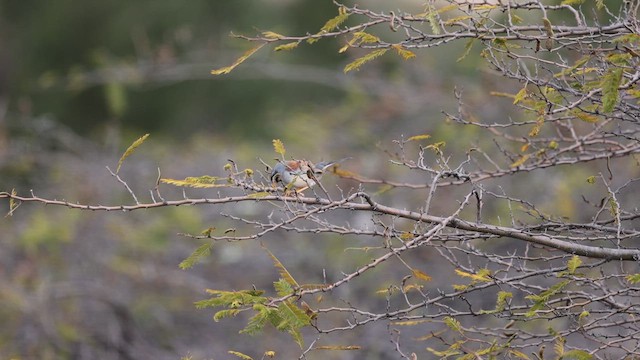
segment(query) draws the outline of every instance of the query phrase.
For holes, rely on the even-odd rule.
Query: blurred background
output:
[[[464,42],[439,47],[434,51],[417,52],[418,57],[407,62],[389,54],[347,75],[341,69],[363,53],[353,49],[338,55],[346,39],[326,40],[288,52],[274,52],[266,47],[228,75],[212,77],[210,71],[230,64],[253,44],[230,37],[230,33],[251,35],[268,30],[293,35],[317,31],[338,12],[332,1],[274,0],[209,1],[205,0],[75,1],[1,0],[0,9],[0,189],[89,204],[131,204],[134,200],[105,167],[115,168],[121,154],[133,140],[148,132],[152,136],[125,162],[120,173],[143,202],[148,202],[160,168],[163,177],[180,179],[189,176],[224,175],[223,166],[231,158],[242,168],[255,169],[258,179],[266,173],[260,160],[273,163],[272,139],[281,138],[290,157],[323,160],[351,157],[342,167],[367,177],[427,181],[389,164],[389,155],[398,151],[392,140],[427,133],[463,158],[465,150],[482,140],[476,129],[461,128],[446,122],[442,111],[456,111],[454,87],[463,90],[465,103],[482,119],[516,117],[508,99],[487,101],[489,90],[517,93],[520,84],[500,84],[501,78],[488,71],[473,50],[463,61],[454,62],[464,51]],[[240,351],[259,358],[265,350],[275,350],[283,360],[301,352],[288,336],[269,328],[263,336],[237,335],[247,318],[213,321],[211,310],[197,310],[192,303],[206,297],[204,289],[270,288],[279,275],[257,242],[214,245],[212,255],[190,270],[180,270],[177,265],[201,244],[178,233],[197,234],[208,227],[235,228],[249,235],[254,229],[231,221],[224,213],[259,219],[271,210],[268,206],[248,204],[217,207],[183,207],[121,213],[95,213],[23,203],[11,217],[0,218],[0,358],[33,359],[129,359],[224,358],[227,350]],[[379,245],[379,240],[280,232],[262,240],[302,283],[322,283],[323,269],[330,270],[330,281],[366,262],[370,255],[359,252],[345,253],[347,247]],[[309,358],[388,358],[393,352],[386,327],[363,327],[352,333],[329,335],[341,345],[362,345],[366,350],[353,354],[326,352]],[[366,279],[401,279],[386,266],[338,295],[350,299],[361,290],[360,301],[384,304],[384,298],[375,298]],[[369,185],[380,201],[404,208],[419,207],[426,192],[406,195]],[[423,1],[369,1],[365,5],[375,10],[423,12]],[[329,176],[323,182],[334,191],[336,185],[348,192],[359,184]],[[217,196],[216,190],[188,190],[190,197]],[[181,190],[165,188],[165,198],[181,198]],[[349,213],[350,221],[372,222]],[[452,210],[436,202],[435,212]],[[386,37],[402,36],[382,29]],[[422,269],[434,273],[437,263]],[[309,343],[314,333],[304,333]]]

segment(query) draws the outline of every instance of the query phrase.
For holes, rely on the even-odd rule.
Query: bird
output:
[[[301,193],[305,190],[318,184],[318,180],[327,169],[332,166],[349,158],[345,158],[337,161],[327,161],[319,162],[315,164],[307,160],[291,160],[282,162],[280,161],[273,167],[270,178],[273,184],[281,183],[287,190],[294,189],[296,193]]]

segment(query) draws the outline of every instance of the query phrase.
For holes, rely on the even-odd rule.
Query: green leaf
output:
[[[435,35],[441,34],[441,30],[438,22],[437,15],[437,11],[429,4],[426,10],[425,18],[428,20],[431,26],[432,33]]]
[[[271,258],[280,275],[280,277],[293,287],[295,288],[299,288],[299,286],[297,282],[289,272],[284,266],[277,258],[274,254],[269,251],[264,245],[261,245],[262,247],[267,253]]]
[[[553,286],[537,295],[529,295],[524,298],[530,299],[536,301],[536,302],[541,301],[545,302],[549,300],[550,297],[558,293],[559,292],[570,283],[570,280],[564,280],[564,281],[554,284]]]
[[[252,290],[230,291],[207,289],[206,292],[215,296],[214,297],[207,299],[195,302],[196,308],[200,309],[223,306],[231,308],[237,308],[240,306],[247,306],[255,304],[262,304],[269,300],[265,297],[261,296],[264,292],[260,290]]]
[[[590,176],[586,179],[587,183],[592,184],[594,184],[596,181],[596,177],[592,175],[593,176]]]
[[[292,294],[294,291],[290,283],[283,279],[279,279],[277,282],[274,282],[274,287],[278,296],[283,297]]]
[[[275,309],[271,309],[266,306],[262,304],[255,304],[252,309],[256,311],[256,314],[250,318],[246,327],[239,332],[241,333],[245,333],[250,335],[254,335],[260,333],[266,324],[270,317],[271,312],[275,311]]]
[[[634,284],[640,283],[640,273],[636,274],[634,274],[626,276],[626,279],[629,283]]]
[[[372,51],[369,53],[361,57],[346,65],[344,69],[344,74],[353,70],[359,70],[360,67],[366,63],[371,61],[385,54],[389,49],[387,48],[381,48]]]
[[[571,282],[570,280],[565,280],[555,284],[553,286],[537,295],[529,295],[524,298],[534,301],[534,304],[531,308],[525,315],[526,317],[530,317],[534,316],[537,311],[543,308],[551,297],[559,292]]]
[[[498,312],[504,310],[506,303],[507,299],[509,299],[513,297],[513,293],[504,291],[499,291],[498,294],[496,304],[496,309],[494,309]]]
[[[293,337],[295,342],[302,348],[304,344],[302,336],[300,332],[301,328],[310,324],[311,319],[305,312],[290,301],[284,301],[278,305],[278,314],[282,321],[275,327],[282,331],[286,331]]]
[[[214,318],[213,316],[214,321],[218,322],[220,320],[224,318],[237,316],[236,315],[241,311],[238,309],[224,309],[226,310],[221,310],[215,313]]]
[[[619,100],[618,88],[621,84],[623,71],[621,68],[610,68],[605,74],[603,78],[601,83],[602,91],[603,112],[606,113],[612,112]]]
[[[124,153],[121,157],[118,162],[118,165],[116,170],[116,174],[118,173],[124,160],[130,156],[135,150],[138,147],[148,138],[150,134],[148,133],[147,133],[133,142]]]
[[[457,320],[451,317],[448,316],[444,318],[444,322],[447,326],[453,330],[462,334],[463,333],[463,329],[460,322]]]
[[[204,257],[209,256],[211,251],[212,243],[206,243],[197,248],[194,252],[185,259],[179,264],[179,268],[184,270],[192,267]]]

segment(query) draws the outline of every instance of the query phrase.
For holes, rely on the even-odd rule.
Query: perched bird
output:
[[[273,168],[270,179],[274,183],[281,183],[287,189],[293,189],[298,193],[316,185],[319,179],[326,169],[349,158],[345,158],[337,161],[330,161],[320,162],[316,164],[306,160],[293,160],[282,162],[278,162]]]

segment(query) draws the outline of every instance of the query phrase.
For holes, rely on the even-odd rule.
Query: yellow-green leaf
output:
[[[530,360],[530,357],[524,353],[520,351],[511,349],[509,350],[509,354],[513,355],[517,358],[526,360]]]
[[[355,70],[359,70],[360,67],[366,63],[371,61],[385,54],[389,49],[387,48],[381,48],[372,51],[365,55],[361,57],[356,59],[350,63],[345,66],[344,71],[346,73]]]
[[[423,140],[431,138],[431,135],[427,134],[422,134],[418,135],[412,136],[407,139],[407,141],[414,141]]]
[[[405,60],[411,59],[416,57],[415,53],[409,50],[405,49],[402,45],[396,44],[395,44],[391,46],[393,47],[393,48],[399,56],[400,56]]]
[[[263,198],[268,196],[271,194],[268,192],[258,192],[254,193],[247,195],[248,198]]]
[[[296,42],[292,42],[285,44],[277,46],[274,49],[274,51],[287,51],[291,50],[295,48],[299,45],[299,42],[295,41]]]
[[[442,147],[443,149],[446,145],[446,142],[442,141],[425,146],[427,147],[424,148],[429,149],[430,149],[436,152],[437,154],[442,155]]]
[[[491,10],[497,8],[497,5],[485,4],[481,4],[483,5],[478,5],[474,6],[474,10],[478,11],[483,10]]]
[[[596,115],[590,114],[585,112],[578,109],[572,109],[571,114],[575,116],[581,120],[590,123],[596,123],[599,119]]]
[[[132,154],[135,150],[138,147],[148,138],[150,134],[147,133],[133,142],[123,154],[119,160],[118,165],[116,170],[116,174],[118,173],[124,160]]]
[[[567,262],[567,267],[569,274],[574,274],[576,270],[582,263],[582,261],[579,256],[575,255],[573,255],[571,259]]]
[[[466,20],[467,20],[473,17],[470,16],[468,15],[462,15],[464,16],[459,16],[452,18],[448,19],[442,23],[445,25],[449,25]]]
[[[455,61],[458,62],[459,62],[463,60],[469,54],[476,39],[477,38],[472,38],[468,40],[465,45],[463,54]]]
[[[522,165],[530,158],[531,154],[524,154],[517,160],[510,164],[510,167],[514,168],[518,167]]]
[[[602,94],[603,112],[606,113],[612,112],[618,102],[619,96],[618,92],[618,88],[621,84],[623,71],[621,68],[610,68],[605,74],[602,80],[601,84],[602,90]]]
[[[457,320],[451,317],[448,316],[443,319],[445,324],[450,328],[453,330],[462,334],[463,333],[463,329],[460,322]]]
[[[459,276],[472,279],[473,281],[482,282],[488,282],[492,281],[490,277],[489,277],[491,273],[490,270],[486,269],[481,269],[475,274],[469,273],[459,269],[455,269],[456,274]]]
[[[584,350],[579,350],[575,349],[573,350],[565,351],[562,356],[561,358],[564,360],[564,359],[569,360],[589,360],[593,358],[593,356],[588,352]]]
[[[438,25],[437,13],[429,3],[427,10],[426,8],[426,12],[425,17],[428,20],[431,26],[432,33],[435,35],[441,34],[441,30],[439,24]]]
[[[216,182],[222,178],[210,176],[202,176],[200,177],[188,177],[183,180],[171,179],[164,178],[159,180],[160,182],[176,186],[196,188],[206,188],[227,187],[231,185],[227,184],[217,184]]]
[[[347,20],[350,14],[349,14],[343,6],[339,10],[339,14],[335,17],[327,21],[321,29],[321,32],[329,32],[335,29],[343,23],[343,22]]]
[[[561,337],[559,337],[556,341],[554,345],[554,351],[559,359],[562,359],[564,354],[564,344],[565,340]]]
[[[232,64],[229,66],[213,70],[211,72],[212,75],[228,74],[235,68],[242,63],[259,50],[267,43],[262,43],[247,51],[241,56]]]
[[[318,350],[343,350],[341,351],[348,350],[359,350],[363,347],[356,345],[331,345],[327,345],[325,346],[318,346],[313,349]]]
[[[593,176],[590,176],[586,179],[587,183],[592,184],[594,184],[596,181],[596,177],[592,175]]]
[[[581,320],[590,315],[591,314],[587,311],[585,310],[581,312],[579,316],[579,320]]]
[[[275,152],[279,154],[283,157],[285,156],[286,150],[283,143],[280,139],[273,139],[272,142],[274,149]]]
[[[184,260],[179,264],[179,268],[184,270],[192,267],[204,257],[209,256],[211,251],[212,243],[206,243],[197,248],[197,249]]]
[[[553,47],[554,46],[554,42],[553,38],[554,34],[551,22],[547,18],[543,18],[543,23],[546,33],[548,37],[545,41],[545,48],[550,51]]]
[[[424,319],[421,319],[417,320],[413,320],[395,321],[391,323],[391,324],[395,326],[413,326],[421,324],[428,322],[430,322],[430,320]]]
[[[15,209],[17,208],[18,204],[18,202],[12,197],[18,195],[14,187],[11,192],[11,196],[12,196],[9,200],[9,211],[7,215],[10,216],[12,216]]]
[[[504,310],[506,303],[507,299],[513,298],[513,294],[511,292],[503,291],[499,291],[498,294],[496,304],[496,309],[495,307],[496,312],[498,312]]]
[[[634,284],[640,283],[640,273],[638,274],[634,274],[626,276],[626,279],[629,283]]]
[[[247,355],[240,352],[229,350],[228,353],[232,355],[236,356],[244,360],[253,360],[253,358]]]
[[[283,279],[293,287],[295,288],[299,288],[299,286],[297,282],[285,267],[274,254],[267,249],[264,245],[261,245],[262,247],[267,253],[271,258],[273,262],[275,267],[277,268],[281,278]]]
[[[518,103],[526,98],[528,94],[527,91],[527,87],[525,86],[515,95],[514,99],[513,104],[518,104]]]
[[[262,32],[262,34],[265,38],[270,39],[280,39],[284,37],[283,35],[276,33],[272,31],[266,31]]]
[[[442,14],[450,11],[455,10],[459,8],[459,4],[451,4],[449,5],[443,6],[443,7],[438,9],[437,12],[438,14]]]
[[[415,277],[424,281],[431,281],[432,279],[430,276],[420,270],[416,269],[412,269],[412,272]]]
[[[536,123],[529,133],[529,137],[535,137],[539,134],[543,124],[544,124],[545,120],[544,116],[540,115],[542,116],[538,116]]]

